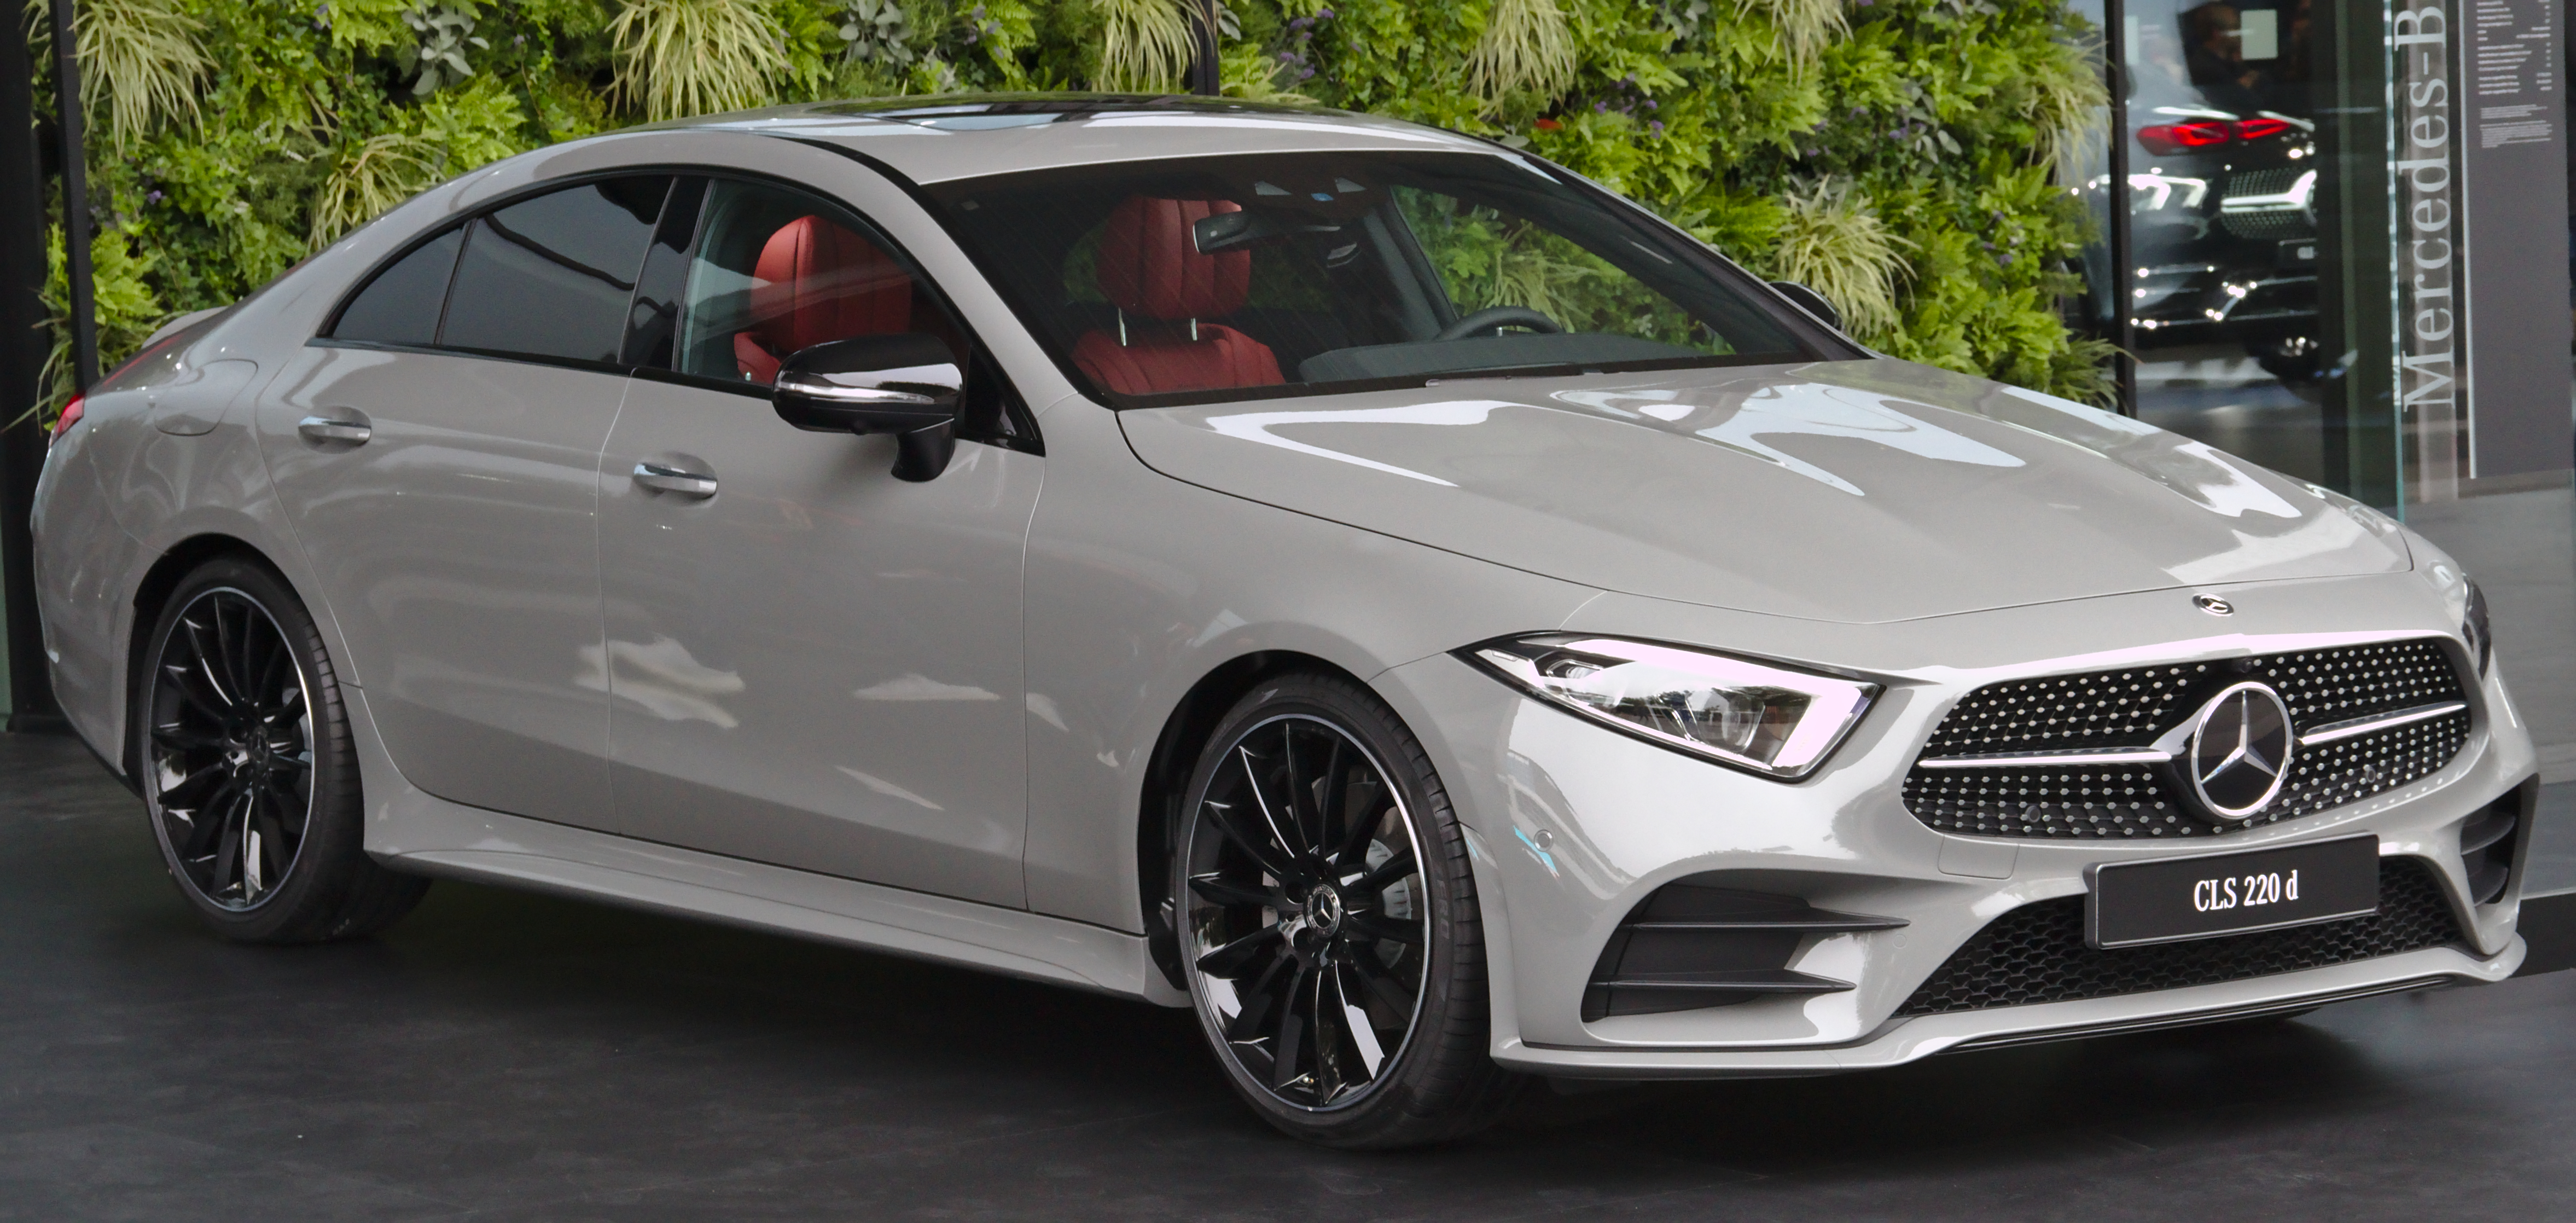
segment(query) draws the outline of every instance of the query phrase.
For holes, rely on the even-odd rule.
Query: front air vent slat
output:
[[[1854,988],[1853,983],[1785,969],[1626,977],[1600,982],[1601,987],[1615,990],[1669,991],[1711,994],[1810,994],[1846,991]]]
[[[1903,919],[1823,910],[1796,896],[1721,886],[1724,876],[1695,876],[1660,887],[1633,910],[1608,939],[1585,990],[1580,1014],[1587,1023],[1610,1016],[1648,1014],[1740,1004],[1768,996],[1838,992],[1855,988],[1849,983],[1787,968],[1807,938],[1899,929],[1907,925]]]
[[[1903,785],[1904,804],[1924,824],[1944,832],[1977,836],[2096,838],[2193,838],[2226,831],[2191,814],[2164,766],[2154,762],[2156,740],[2181,725],[2217,687],[2240,680],[2263,680],[2280,694],[2303,741],[2278,799],[2265,812],[2235,827],[2259,826],[2343,805],[2420,780],[2447,766],[2466,745],[2472,722],[2459,672],[2439,639],[2417,639],[1994,683],[1970,693],[1941,721]]]

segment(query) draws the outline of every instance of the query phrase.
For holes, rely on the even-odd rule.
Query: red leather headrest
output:
[[[808,215],[783,226],[769,238],[755,266],[750,305],[754,322],[748,334],[780,359],[815,344],[862,335],[898,333],[910,330],[912,287],[910,275],[867,239],[819,216]]]
[[[1160,321],[1229,316],[1244,304],[1249,287],[1250,251],[1240,250],[1208,255],[1197,252],[1191,226],[1208,215],[1240,211],[1238,205],[1226,200],[1178,200],[1131,196],[1112,210],[1103,232],[1096,261],[1096,283],[1106,299],[1123,311]]]

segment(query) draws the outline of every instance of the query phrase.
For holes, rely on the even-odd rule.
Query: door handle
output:
[[[695,473],[665,464],[646,461],[637,463],[631,474],[635,482],[647,488],[692,498],[711,498],[717,492],[718,483],[714,475]]]
[[[309,442],[357,445],[366,443],[372,436],[371,426],[362,419],[343,419],[316,415],[303,418],[296,427],[299,435]]]

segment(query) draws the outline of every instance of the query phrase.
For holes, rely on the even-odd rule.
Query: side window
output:
[[[656,175],[586,184],[521,201],[476,218],[467,228],[438,342],[442,347],[605,363],[616,362],[627,327],[630,300],[671,179]]]
[[[842,210],[809,195],[773,186],[720,180],[710,189],[685,291],[676,366],[680,373],[768,385],[785,358],[811,345],[864,335],[921,332],[938,336],[962,357],[967,355],[962,335],[913,277]]]
[[[451,274],[464,239],[462,231],[453,228],[412,251],[379,273],[344,308],[330,334],[335,339],[422,346],[434,344]]]
[[[705,178],[683,177],[676,180],[647,255],[630,310],[624,364],[655,369],[675,369],[675,348],[698,219],[709,182]]]

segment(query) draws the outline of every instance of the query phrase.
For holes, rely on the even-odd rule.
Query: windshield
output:
[[[1512,372],[1571,373],[1816,360],[1827,333],[1791,321],[1748,276],[1615,201],[1506,154],[1281,153],[1096,166],[968,179],[931,188],[967,247],[1054,356],[1115,406],[1145,406],[1416,385],[1445,376]]]

